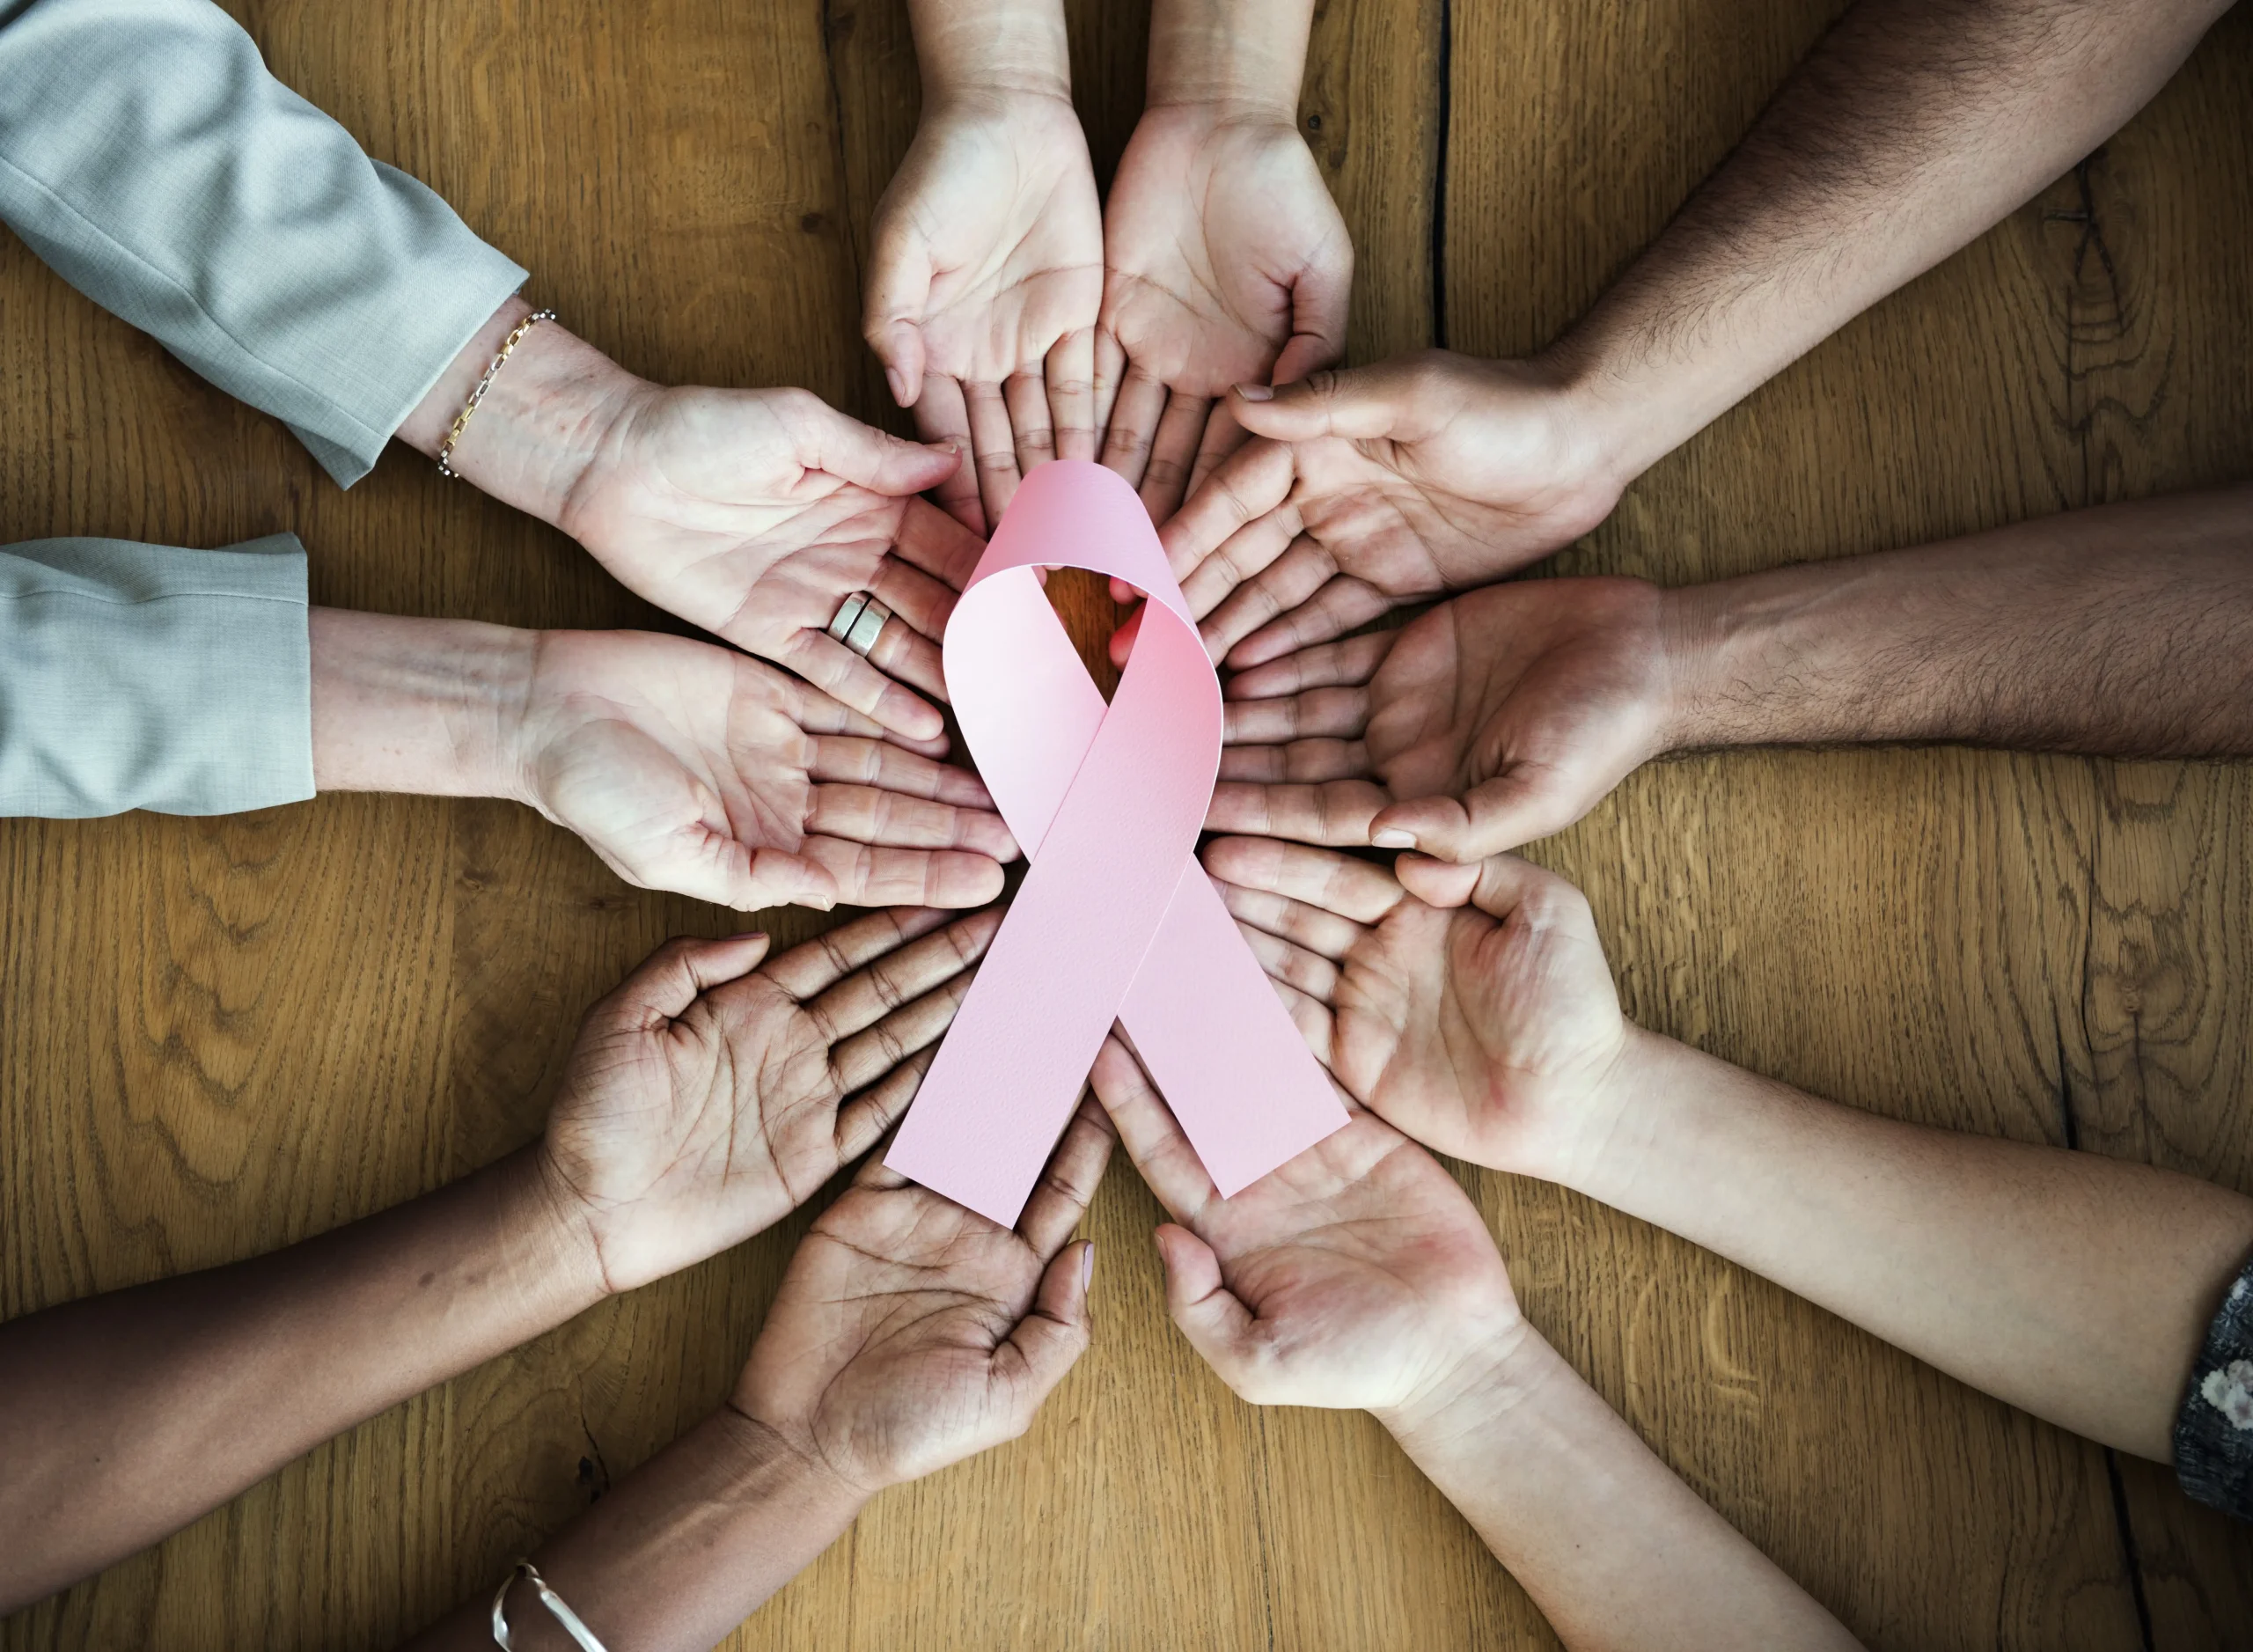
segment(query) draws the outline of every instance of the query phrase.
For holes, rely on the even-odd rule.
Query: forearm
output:
[[[2227,0],[1860,0],[1803,62],[1743,142],[1559,349],[1619,430],[1618,481],[1628,480],[1852,317],[1961,247],[2079,161],[2142,106],[2183,62]]]
[[[37,1598],[164,1537],[335,1433],[570,1318],[601,1295],[599,1275],[576,1245],[530,1154],[519,1154],[429,1196],[265,1257],[52,1308],[0,1329],[0,1611]]]
[[[910,0],[909,9],[925,112],[956,100],[1024,94],[1070,99],[1068,49],[1062,0]]]
[[[1667,593],[1662,629],[1673,685],[1669,746],[1923,739],[2134,756],[2222,755],[2253,752],[2253,487],[2071,512],[1914,549],[1788,568]]]
[[[1147,90],[1147,106],[1199,105],[1261,114],[1295,126],[1314,0],[1156,0],[1152,10]]]
[[[546,1581],[608,1647],[707,1648],[719,1641],[853,1524],[862,1501],[841,1482],[734,1409],[722,1408],[631,1474],[532,1557]],[[569,1652],[572,1643],[526,1585],[510,1590],[507,1616],[517,1648]],[[472,1601],[413,1643],[427,1651],[491,1647],[489,1596]]]
[[[311,613],[312,752],[315,784],[319,790],[376,790],[446,796],[520,797],[524,788],[512,753],[530,694],[538,633],[471,621],[418,619],[317,608]]]
[[[1526,1327],[1511,1352],[1493,1366],[1473,1370],[1456,1391],[1383,1419],[1409,1455],[1475,1527],[1485,1542],[1538,1604],[1567,1646],[1579,1652],[1596,1648],[1851,1647],[1853,1639],[1787,1576],[1677,1479],[1539,1335]]]
[[[1819,1100],[1652,1034],[1638,1032],[1623,1080],[1622,1126],[1576,1184],[1583,1192],[1725,1255],[1975,1386],[2081,1434],[2165,1463],[2187,1372],[2223,1291],[2253,1248],[2253,1200],[2209,1183],[2101,1156],[1912,1126]]]

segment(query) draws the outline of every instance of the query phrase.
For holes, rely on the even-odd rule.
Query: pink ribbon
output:
[[[1115,1019],[1121,1024],[1223,1197],[1233,1193],[1347,1123],[1344,1110],[1193,855],[1216,776],[1222,722],[1220,685],[1141,501],[1118,474],[1088,461],[1052,461],[1027,474],[954,611],[943,642],[944,673],[957,718],[990,792],[1031,864],[885,1161],[901,1173],[1001,1223],[1013,1225],[1075,1107],[1095,1055]],[[1150,594],[1132,655],[1108,708],[1043,591],[1036,569],[1061,564],[1117,577]]]

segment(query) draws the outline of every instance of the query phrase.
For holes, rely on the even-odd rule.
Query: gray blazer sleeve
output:
[[[453,356],[525,277],[525,270],[474,237],[440,198],[407,174],[368,158],[342,128],[273,78],[251,39],[209,0],[0,0],[0,216],[48,265],[95,301],[147,333],[215,385],[288,422],[341,485],[357,481]]]
[[[212,552],[97,539],[50,540],[0,547],[0,815],[84,818],[139,808],[175,814],[226,814],[312,797],[306,559],[294,535],[282,534]]]

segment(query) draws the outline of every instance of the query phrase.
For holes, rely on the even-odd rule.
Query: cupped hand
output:
[[[1662,592],[1640,579],[1527,579],[1474,591],[1439,605],[1403,628],[1316,645],[1239,673],[1229,682],[1224,748],[1207,826],[1331,844],[1412,848],[1449,862],[1473,863],[1563,829],[1580,819],[1636,767],[1673,745],[1677,672]]]
[[[960,457],[903,441],[851,420],[805,391],[667,388],[633,380],[603,397],[600,410],[589,415],[588,453],[554,518],[616,577],[651,602],[801,677],[900,737],[931,744],[943,736],[940,712],[903,684],[944,699],[938,642],[954,599],[983,548],[973,533],[916,495],[954,474]],[[826,633],[842,602],[857,591],[872,591],[893,613],[865,659]],[[494,440],[536,440],[510,429]]]
[[[1092,1071],[1095,1090],[1134,1162],[1173,1221],[1157,1230],[1171,1313],[1185,1337],[1236,1393],[1251,1403],[1400,1411],[1449,1388],[1464,1369],[1524,1332],[1505,1267],[1480,1215],[1452,1177],[1424,1150],[1372,1113],[1355,1108],[1348,1126],[1224,1200],[1133,1054],[1115,1038],[1105,1044]]]
[[[1585,898],[1564,879],[1510,855],[1464,868],[1404,855],[1398,877],[1368,862],[1295,844],[1227,837],[1207,846],[1203,863],[1314,1052],[1350,1096],[1434,1149],[1503,1171],[1572,1182],[1604,1150],[1623,1116],[1639,1031],[1625,1020]]]
[[[1430,350],[1262,392],[1232,393],[1227,409],[1257,438],[1222,464],[1162,531],[1171,561],[1214,658],[1243,669],[1340,635],[1395,607],[1494,580],[1567,544],[1608,516],[1624,483],[1611,474],[1595,419],[1564,374],[1535,362],[1488,361]]]
[[[1170,517],[1188,489],[1244,438],[1233,416],[1212,404],[1233,385],[1291,379],[1337,359],[1342,352],[1354,257],[1349,235],[1307,146],[1290,121],[1178,103],[1146,110],[1123,153],[1104,212],[1104,287],[1096,349],[1098,415],[1106,429],[1102,460],[1137,486],[1156,522]]]
[[[586,1016],[539,1149],[542,1167],[569,1222],[583,1235],[608,1289],[627,1290],[702,1259],[770,1226],[877,1141],[903,1112],[920,1077],[921,1053],[944,1032],[1000,921],[996,910],[958,917],[923,908],[872,914],[762,964],[765,936],[668,942]]]
[[[938,499],[972,532],[987,533],[1006,507],[1024,470],[1053,457],[1091,460],[1097,453],[1092,340],[1103,290],[1103,227],[1096,186],[1083,132],[1068,97],[1020,92],[953,96],[927,105],[914,143],[877,209],[863,312],[863,334],[884,364],[895,400],[914,410],[919,430],[929,440],[950,440],[976,460],[939,483]]]
[[[1013,1231],[870,1162],[848,1192],[818,1218],[793,1259],[730,1404],[831,1471],[859,1495],[919,1477],[1019,1435],[1088,1343],[1092,1245],[1066,1245],[1099,1180],[1113,1140],[1098,1111],[1084,1105],[1066,1132]]]
[[[551,631],[536,634],[529,685],[512,745],[524,796],[550,819],[578,833],[626,880],[751,911],[783,903],[973,907],[997,898],[1015,844],[980,782],[967,773],[884,740],[877,723],[782,672],[720,646],[647,633]]]

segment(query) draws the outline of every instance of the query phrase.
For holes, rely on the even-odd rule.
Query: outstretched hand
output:
[[[1505,1268],[1481,1217],[1456,1181],[1429,1155],[1373,1114],[1354,1107],[1349,1125],[1224,1200],[1134,1056],[1114,1036],[1100,1052],[1091,1076],[1096,1093],[1141,1174],[1173,1220],[1157,1230],[1171,1315],[1191,1343],[1237,1395],[1252,1403],[1405,1411],[1442,1392],[1525,1330]]]
[[[1672,746],[1675,666],[1667,642],[1662,593],[1638,579],[1523,580],[1472,591],[1440,605],[1404,628],[1314,646],[1241,672],[1229,682],[1225,745],[1207,826],[1217,831],[1270,834],[1319,843],[1417,850],[1448,862],[1473,863],[1571,826],[1637,766]]]
[[[902,683],[944,699],[938,642],[955,598],[983,549],[973,534],[914,494],[942,483],[959,467],[958,454],[915,445],[856,422],[804,391],[666,388],[635,381],[618,393],[591,437],[592,451],[554,519],[623,583],[657,605],[796,673],[897,735],[928,743],[943,737],[941,714]],[[826,628],[847,597],[870,591],[894,613],[865,659],[827,635]]]
[[[1083,1104],[1012,1231],[906,1180],[872,1158],[848,1192],[818,1218],[796,1252],[730,1404],[836,1476],[858,1496],[924,1475],[1018,1435],[1088,1344],[1091,1244],[1067,1245],[1100,1179],[1113,1139],[1100,1113]]]
[[[1231,393],[1226,410],[1257,438],[1215,468],[1161,533],[1212,657],[1242,670],[1340,635],[1395,607],[1494,580],[1570,542],[1608,516],[1625,481],[1610,474],[1589,415],[1564,375],[1537,363],[1483,361],[1443,351],[1428,351],[1278,387]]]
[[[904,909],[872,914],[761,965],[765,936],[668,942],[586,1016],[539,1150],[542,1171],[568,1223],[584,1237],[606,1290],[627,1290],[704,1259],[772,1225],[874,1143],[903,1112],[921,1076],[917,1055],[943,1034],[1001,919],[994,909],[953,919],[940,911]]]
[[[1052,458],[1093,459],[1098,427],[1094,389],[1094,331],[1104,286],[1101,210],[1084,136],[1068,95],[999,92],[935,98],[927,105],[915,139],[877,209],[862,327],[899,405],[913,407],[920,433],[975,458],[938,483],[938,499],[973,533],[990,532],[1026,469]]]
[[[1343,350],[1353,259],[1350,239],[1307,145],[1288,120],[1177,103],[1147,109],[1125,150],[1109,197],[1104,225],[1105,274],[1096,358],[1099,422],[1107,430],[1101,459],[1137,486],[1155,522],[1165,520],[1196,483],[1244,439],[1235,417],[1213,405],[1232,385],[1292,379],[1337,359]]]
[[[549,818],[579,833],[625,879],[749,911],[783,903],[974,907],[997,898],[1015,844],[981,784],[969,774],[884,740],[878,723],[769,666],[712,644],[646,633],[550,631],[536,634],[529,683],[512,745],[523,796]]]
[[[1626,1111],[1631,1046],[1640,1032],[1625,1020],[1585,898],[1566,880],[1511,855],[1463,868],[1404,855],[1398,877],[1367,862],[1300,845],[1239,837],[1209,844],[1203,863],[1314,1052],[1350,1096],[1434,1149],[1497,1169],[1572,1183],[1604,1150]]]

